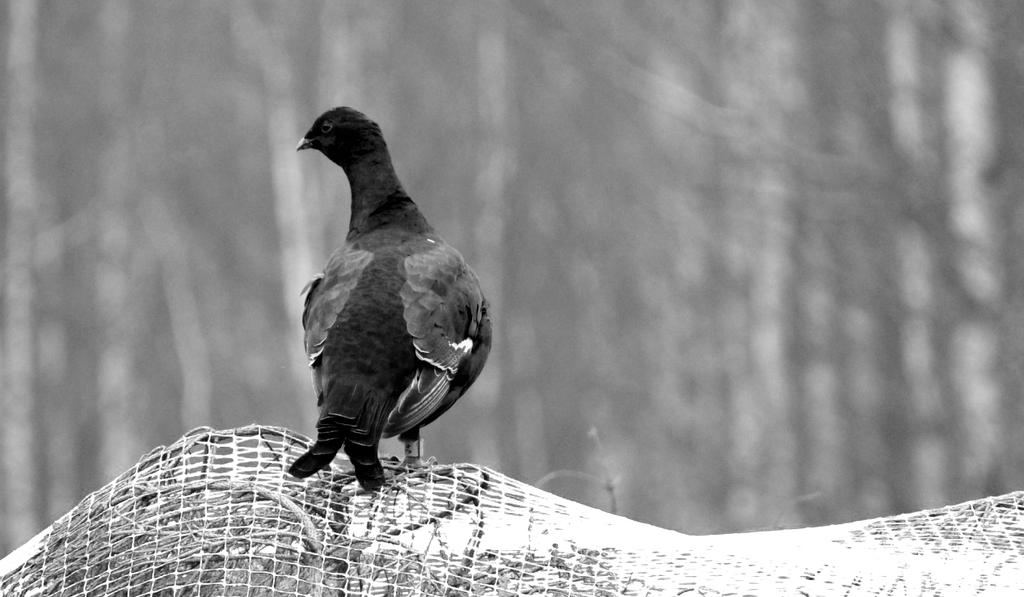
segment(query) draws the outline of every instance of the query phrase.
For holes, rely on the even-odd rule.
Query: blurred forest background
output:
[[[426,451],[444,461],[475,461],[578,501],[683,532],[704,533],[836,522],[942,504],[1024,487],[1024,4],[1013,0],[657,1],[241,2],[8,0],[0,11],[3,35],[0,317],[2,365],[2,553],[18,545],[150,450],[198,425],[278,424],[312,434],[316,412],[300,343],[300,290],[346,235],[349,191],[342,172],[321,156],[293,150],[315,116],[332,105],[354,105],[381,123],[404,185],[439,230],[475,266],[494,305],[496,347],[481,379],[460,405],[425,432]]]

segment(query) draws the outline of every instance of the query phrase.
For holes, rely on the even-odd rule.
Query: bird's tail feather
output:
[[[317,440],[306,453],[297,459],[289,468],[288,473],[299,478],[305,478],[328,466],[345,443],[346,437],[344,421],[339,421],[336,416],[328,415],[320,418],[317,427]]]
[[[343,446],[355,469],[356,477],[363,488],[372,492],[384,483],[383,469],[377,455],[377,448],[383,425],[392,404],[378,393],[371,391],[365,386],[348,386],[340,384],[332,385],[326,389],[321,416],[317,424],[317,440],[309,451],[295,461],[288,470],[291,475],[301,478],[307,477],[328,466]]]
[[[300,457],[289,467],[288,472],[291,475],[298,478],[305,478],[310,476],[329,465],[334,458],[336,451],[325,453],[316,453],[315,447]]]

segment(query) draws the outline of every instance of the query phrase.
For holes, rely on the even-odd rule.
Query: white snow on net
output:
[[[115,596],[594,595],[1006,595],[1024,591],[1024,492],[911,514],[828,527],[714,536],[690,536],[631,521],[553,496],[483,467],[468,464],[434,465],[410,472],[393,463],[394,480],[376,495],[363,494],[339,457],[331,469],[302,482],[283,474],[287,465],[307,448],[310,440],[283,428],[252,426],[230,430],[195,429],[170,446],[154,449],[132,468],[90,496],[29,543],[0,562],[0,594],[15,596]]]

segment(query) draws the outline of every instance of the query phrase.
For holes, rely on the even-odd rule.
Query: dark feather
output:
[[[478,280],[458,252],[437,236],[397,180],[379,126],[351,108],[336,108],[319,117],[298,147],[318,149],[346,171],[352,193],[352,212],[347,242],[331,256],[322,274],[314,278],[307,289],[302,320],[305,333],[304,340],[320,412],[315,445],[292,465],[290,473],[304,478],[329,464],[335,453],[344,447],[364,488],[373,489],[383,483],[383,471],[376,452],[380,437],[401,434],[403,438],[417,438],[419,429],[448,409],[478,377],[490,347],[490,323]]]
[[[373,258],[372,252],[357,250],[345,246],[334,253],[328,262],[323,273],[316,276],[310,283],[306,292],[305,305],[302,320],[305,333],[305,349],[311,364],[322,352],[328,331],[335,323],[338,317],[343,311],[351,293],[358,283],[362,271]]]
[[[470,325],[473,313],[479,313],[483,301],[476,278],[456,250],[444,243],[436,243],[430,250],[407,257],[404,261],[406,281],[400,292],[404,306],[404,318],[418,358],[423,362],[414,381],[401,396],[383,431],[385,436],[395,435],[421,425],[442,407],[446,410],[461,394],[464,388],[459,388],[457,393],[452,392],[452,382],[459,368],[468,359],[479,339],[468,335],[474,326]]]

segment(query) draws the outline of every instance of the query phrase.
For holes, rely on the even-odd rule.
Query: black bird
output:
[[[477,378],[487,358],[491,341],[491,323],[478,280],[459,252],[438,236],[400,184],[379,126],[363,114],[349,107],[331,109],[316,119],[296,149],[317,149],[346,172],[351,192],[351,220],[345,243],[331,255],[322,273],[308,284],[302,320],[313,385],[320,411],[315,445],[291,465],[288,473],[303,479],[328,465],[342,446],[354,465],[356,477],[366,491],[381,487],[385,476],[377,452],[380,438],[398,435],[405,445],[406,464],[419,464],[419,430],[447,411]]]

